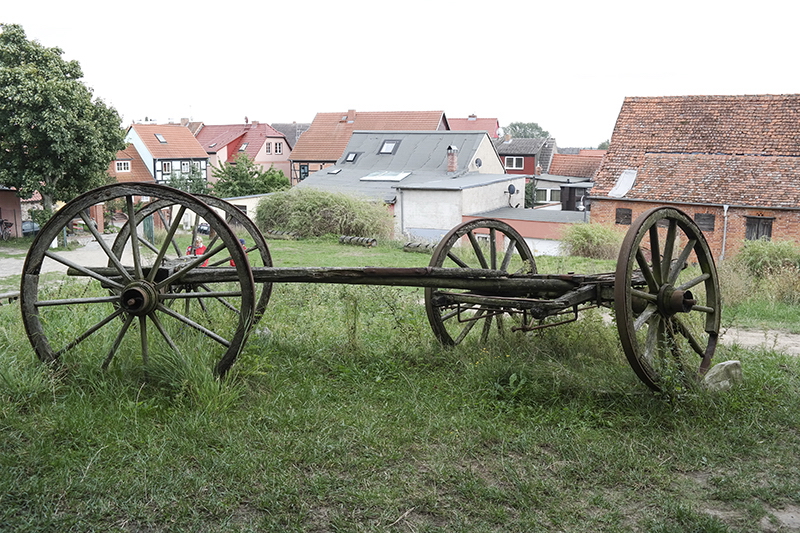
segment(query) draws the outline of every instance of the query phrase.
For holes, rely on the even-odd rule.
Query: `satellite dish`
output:
[[[482,165],[482,160],[480,158],[476,158],[475,163],[476,167],[480,168]]]
[[[516,189],[514,185],[513,184],[509,184],[508,188],[508,192],[511,196],[512,195],[516,193]]]

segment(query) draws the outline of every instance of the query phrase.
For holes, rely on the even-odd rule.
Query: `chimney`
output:
[[[455,145],[450,145],[447,149],[447,172],[452,173],[456,172],[458,167],[458,149]]]
[[[541,175],[542,173],[542,167],[541,165],[537,165],[535,168],[535,175]]]
[[[510,143],[512,138],[511,134],[507,133],[504,136],[504,143]]]

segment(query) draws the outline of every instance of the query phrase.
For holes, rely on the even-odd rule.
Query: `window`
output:
[[[630,225],[632,220],[632,210],[628,208],[616,208],[615,222],[616,224],[625,225]]]
[[[746,216],[746,229],[745,238],[748,240],[756,240],[760,239],[771,240],[773,217],[755,216]]]
[[[272,143],[270,142],[268,142],[264,144],[265,149],[265,153],[268,155],[272,154],[271,153],[271,149]]]
[[[171,162],[166,161],[161,163],[162,167],[162,173],[167,174],[171,173]]]
[[[182,162],[181,163],[181,173],[189,174],[190,170],[190,162],[186,161]]]
[[[117,161],[116,164],[116,172],[130,172],[130,162],[128,161]]]
[[[505,156],[505,169],[524,169],[524,157],[517,157]]]
[[[349,152],[346,157],[345,161],[350,163],[354,162],[357,158],[359,154],[360,153],[354,152]]]
[[[275,142],[275,155],[278,155],[282,154],[282,142]]]
[[[158,133],[155,134],[155,136],[160,143],[165,144],[167,143],[166,139],[164,138],[162,134]]]
[[[707,213],[698,213],[694,215],[694,219],[699,228],[703,231],[714,231],[715,227],[715,215]]]
[[[535,202],[538,203],[542,203],[547,202],[547,189],[536,189],[535,192]]]
[[[249,143],[244,143],[240,146],[239,151],[240,152],[244,152],[246,149]]]
[[[550,190],[550,194],[549,201],[552,202],[560,202],[561,200],[561,190],[559,189],[552,189]]]
[[[309,165],[307,164],[301,164],[300,167],[300,180],[302,180],[306,179],[309,175]]]
[[[197,171],[201,171],[201,166],[200,162],[196,161],[193,161],[192,164],[192,168]]]
[[[379,154],[395,154],[400,143],[400,140],[385,140],[382,145],[379,151]]]

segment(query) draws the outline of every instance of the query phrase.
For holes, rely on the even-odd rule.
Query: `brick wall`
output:
[[[772,240],[789,240],[800,243],[800,209],[793,211],[729,207],[727,214],[727,225],[723,206],[684,205],[669,205],[683,211],[700,225],[716,259],[733,258],[746,240],[746,232],[748,217],[764,217],[768,220],[772,218]],[[591,223],[617,224],[617,209],[631,209],[631,223],[642,213],[650,209],[664,204],[592,198]],[[713,230],[709,227],[713,223]],[[723,240],[725,249],[723,254]]]

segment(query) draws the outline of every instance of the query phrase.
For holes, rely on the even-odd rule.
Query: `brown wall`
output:
[[[0,218],[8,220],[15,225],[10,228],[12,236],[21,237],[21,227],[22,217],[20,199],[16,196],[16,192],[11,190],[0,190]]]
[[[772,224],[772,240],[788,240],[800,243],[800,210],[794,211],[729,207],[727,214],[727,230],[724,209],[720,206],[685,205],[667,205],[681,210],[694,219],[697,214],[714,214],[715,218],[713,231],[704,230],[703,233],[709,244],[716,260],[734,257],[745,241],[746,216],[755,216],[774,217]],[[591,222],[615,224],[617,207],[631,209],[633,222],[642,213],[652,208],[665,205],[645,202],[633,202],[621,200],[608,200],[593,198],[591,210]],[[723,255],[723,239],[725,243],[725,249]]]

